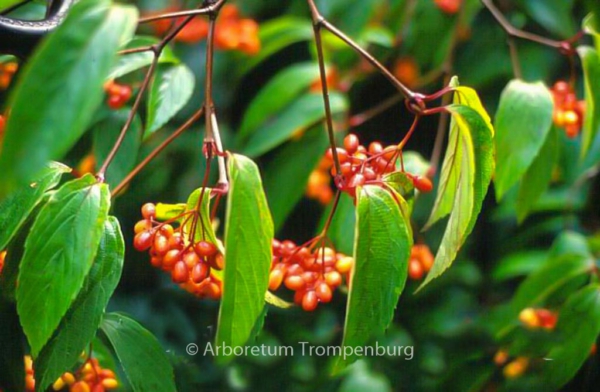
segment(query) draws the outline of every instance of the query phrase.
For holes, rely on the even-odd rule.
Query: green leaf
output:
[[[116,58],[116,51],[120,44],[133,34],[137,19],[137,9],[127,6],[109,6],[109,0],[76,2],[63,23],[45,40],[25,66],[10,103],[11,113],[6,126],[6,132],[0,160],[0,193],[6,193],[17,185],[29,181],[35,173],[39,171],[48,160],[62,157],[78,140],[89,124],[104,95],[102,86]]]
[[[551,130],[547,136],[542,147],[523,177],[519,189],[516,202],[516,212],[518,221],[522,223],[528,215],[535,203],[548,188],[552,179],[552,174],[557,161],[559,152],[558,135],[555,128],[551,126]]]
[[[0,203],[0,226],[2,229],[0,232],[0,251],[4,250],[12,238],[17,232],[26,220],[35,207],[39,204],[47,190],[51,189],[57,185],[63,173],[68,173],[71,169],[57,162],[51,162],[39,173],[34,177],[34,181],[28,185],[21,186],[7,198]]]
[[[265,304],[265,295],[267,291],[272,254],[273,225],[257,166],[249,159],[240,155],[229,155],[228,163],[230,178],[230,188],[228,196],[225,224],[225,244],[226,248],[222,299],[220,305],[218,325],[216,335],[216,345],[225,345],[233,348],[245,345],[252,334],[254,326],[260,322]],[[221,357],[227,362],[233,357]]]
[[[578,52],[581,58],[583,70],[585,91],[586,112],[583,127],[581,149],[581,158],[584,158],[588,152],[600,129],[600,93],[598,86],[600,83],[600,57],[596,49],[586,46],[582,46],[578,48]]]
[[[185,212],[188,205],[183,203],[176,204],[156,203],[156,219],[162,221],[173,219],[179,216]]]
[[[133,390],[141,392],[151,391],[172,392],[176,391],[173,369],[169,360],[157,339],[147,330],[134,320],[120,313],[110,313],[105,315],[102,321],[101,328],[112,347]]]
[[[121,182],[135,165],[140,147],[142,135],[142,124],[139,116],[135,115],[130,127],[126,133],[122,144],[105,174],[106,182],[113,188]],[[118,110],[111,110],[109,116],[92,126],[94,156],[98,165],[102,164],[112,149],[121,132],[129,116],[131,108],[125,108]]]
[[[393,318],[395,308],[406,281],[410,252],[412,245],[412,237],[409,230],[410,222],[402,215],[395,198],[390,192],[378,186],[366,186],[358,190],[357,204],[356,239],[354,250],[355,265],[351,273],[344,331],[342,353],[346,347],[354,348],[364,346],[387,329]],[[339,357],[333,372],[338,372],[357,359],[355,355]],[[397,199],[402,197],[396,194]]]
[[[493,135],[492,130],[476,110],[463,105],[453,104],[447,108],[452,116],[448,146],[442,167],[440,183],[433,210],[426,226],[428,228],[439,219],[449,214],[451,214],[432,268],[424,281],[419,288],[421,289],[432,280],[442,274],[451,264],[473,228],[487,192],[494,168],[493,155]]]
[[[264,88],[263,87],[250,104],[244,115],[238,136],[242,140],[244,140],[254,133],[260,131],[261,127],[268,123],[271,119],[275,117],[295,98],[308,89],[308,88],[315,80],[319,80],[319,68],[313,63],[302,63],[293,65],[285,69],[274,76]]]
[[[545,390],[558,390],[575,376],[588,357],[592,346],[595,342],[600,332],[600,286],[593,284],[570,296],[566,303],[560,310],[556,331],[562,338],[562,342],[552,348],[545,358],[550,358],[550,361],[543,361],[542,370]]]
[[[44,347],[36,359],[35,363],[36,379],[36,388],[42,391],[76,363],[80,355],[94,338],[109,300],[120,279],[123,265],[125,246],[118,220],[110,216],[105,223],[103,235],[93,265],[77,298],[61,322],[56,332]]]
[[[267,164],[264,174],[264,186],[274,223],[275,231],[279,230],[305,192],[311,172],[318,166],[320,159],[324,156],[328,143],[327,136],[322,126],[309,129],[300,139],[290,141],[276,152],[272,160]]]
[[[31,347],[32,355],[36,358],[41,349],[51,336],[80,291],[94,260],[101,238],[110,203],[108,185],[98,184],[93,176],[88,175],[64,184],[41,210],[35,221],[25,244],[25,250],[19,272],[16,296],[20,320]]]
[[[14,305],[4,301],[0,297],[0,313],[2,316],[2,321],[0,324],[0,347],[3,347],[0,351],[0,388],[7,391],[23,391],[25,388],[25,382],[24,359],[25,352],[23,344],[23,333],[19,324],[19,319]]]
[[[244,58],[244,61],[240,61],[240,76],[247,73],[267,58],[282,49],[297,42],[307,41],[313,39],[313,29],[310,20],[291,17],[281,17],[261,24],[259,32],[259,37],[261,44],[261,49],[258,54],[249,58]]]
[[[537,22],[547,30],[564,38],[567,38],[575,34],[576,29],[573,17],[573,0],[548,1],[540,0],[520,0],[528,14]]]
[[[148,66],[152,63],[154,56],[153,51],[146,51],[142,52],[134,53],[119,56],[117,61],[106,79],[115,79],[142,68]],[[127,42],[123,49],[133,49],[157,44],[161,41],[158,38],[149,36],[137,36]],[[180,60],[175,56],[172,50],[169,46],[165,46],[159,58],[158,62],[162,64],[179,64]]]
[[[505,193],[521,179],[531,165],[541,149],[552,125],[553,101],[551,94],[541,82],[533,83],[528,83],[518,80],[513,80],[507,86],[502,93],[495,120],[496,136],[496,151],[497,157],[495,180],[496,197],[500,201]]]
[[[548,257],[547,253],[542,251],[529,251],[523,252],[513,253],[500,261],[498,265],[495,266],[492,272],[492,279],[497,282],[499,282],[518,277],[528,275],[542,266]]]
[[[304,131],[313,126],[323,121],[325,115],[323,103],[323,98],[321,94],[316,94],[308,93],[295,100],[289,105],[257,132],[252,134],[243,148],[244,153],[249,156],[254,157],[261,155],[276,147],[300,132]],[[331,93],[330,97],[332,116],[348,111],[348,103],[347,99],[344,95],[337,93]]]
[[[160,69],[153,80],[148,99],[148,111],[146,125],[146,137],[158,130],[169,121],[184,107],[191,97],[194,89],[195,81],[194,75],[186,65],[181,64],[164,69]]]
[[[591,13],[587,15],[584,19],[582,23],[582,29],[584,32],[593,36],[596,50],[600,49],[600,22],[599,24],[600,16],[600,5],[594,0],[588,0],[588,8],[591,9]]]

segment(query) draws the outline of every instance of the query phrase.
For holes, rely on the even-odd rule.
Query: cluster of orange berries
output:
[[[251,19],[240,17],[238,8],[234,5],[227,4],[221,9],[216,23],[214,41],[216,48],[226,50],[238,50],[250,55],[254,55],[260,51],[261,44],[258,35],[259,26],[257,22]],[[209,25],[208,21],[204,18],[195,18],[182,29],[175,38],[176,41],[193,44],[205,39],[208,35]],[[171,22],[165,19],[154,22],[154,28],[158,34],[163,34],[170,28]],[[176,23],[180,23],[184,18],[179,18]],[[173,11],[173,9],[169,9],[164,11]]]
[[[353,258],[340,253],[336,253],[333,249],[326,247],[320,247],[315,250],[305,246],[298,246],[291,241],[281,241],[273,240],[273,254],[271,271],[269,279],[269,289],[274,292],[283,284],[287,288],[295,292],[294,302],[306,311],[314,311],[320,302],[327,303],[331,301],[334,290],[342,284],[342,275],[345,275],[348,282],[348,275],[354,264]]]
[[[504,350],[499,350],[494,357],[494,363],[498,366],[504,366],[503,371],[503,375],[508,379],[514,379],[519,377],[523,375],[526,371],[529,366],[530,362],[530,358],[520,356],[508,362],[510,356],[508,352]]]
[[[9,87],[14,76],[18,69],[18,64],[15,62],[7,62],[5,63],[0,63],[0,90],[4,90]]]
[[[409,277],[414,280],[418,280],[422,279],[425,274],[430,270],[433,265],[434,261],[434,257],[431,251],[427,245],[423,244],[416,244],[411,248],[411,252],[409,260],[408,273]]]
[[[70,372],[66,372],[53,383],[52,389],[56,391],[60,391],[68,388],[69,392],[103,392],[115,389],[119,386],[115,373],[109,369],[103,369],[96,358],[90,358],[84,362],[80,369],[74,374]],[[35,382],[32,358],[28,355],[24,357],[25,369],[25,392],[35,392]]]
[[[434,0],[439,9],[448,14],[454,14],[458,12],[460,10],[463,0]]]
[[[334,193],[331,187],[331,178],[329,174],[329,171],[331,167],[331,163],[325,158],[323,158],[316,169],[312,171],[309,177],[305,195],[309,198],[317,200],[320,204],[325,205],[329,204],[333,198]]]
[[[554,312],[547,309],[539,308],[541,309],[528,308],[524,308],[519,314],[519,319],[524,326],[529,329],[540,329],[553,330],[555,327],[558,320],[558,314]]]
[[[395,163],[397,159],[401,154],[396,145],[391,145],[384,148],[380,142],[372,142],[367,149],[362,145],[360,145],[358,137],[354,134],[348,134],[344,139],[343,144],[344,148],[336,148],[337,154],[340,164],[341,173],[344,178],[344,184],[341,184],[340,189],[354,198],[356,195],[356,188],[365,184],[382,184],[383,175],[397,171]],[[411,179],[416,189],[422,192],[430,192],[433,188],[433,184],[429,178],[406,173]],[[329,148],[326,154],[326,158],[330,165],[333,165],[333,152]],[[337,173],[335,167],[332,167],[331,173],[334,177]]]
[[[113,80],[107,81],[104,86],[104,89],[107,94],[107,99],[106,104],[112,109],[116,110],[122,108],[130,99],[132,95],[132,88],[127,85],[122,85],[117,83]]]
[[[143,219],[136,223],[135,228],[134,247],[139,251],[149,251],[151,257],[150,261],[153,266],[170,273],[173,282],[180,284],[182,288],[195,295],[202,298],[220,299],[222,291],[221,280],[211,273],[213,269],[219,271],[223,269],[224,259],[216,245],[207,241],[199,241],[194,243],[183,230],[183,224],[176,228],[170,224],[156,221],[156,205],[148,203],[141,208]]]
[[[579,134],[583,121],[585,113],[585,100],[578,100],[573,87],[568,83],[564,81],[559,81],[554,84],[551,90],[554,102],[554,111],[553,118],[554,124],[565,129],[566,135],[570,138],[574,138]]]

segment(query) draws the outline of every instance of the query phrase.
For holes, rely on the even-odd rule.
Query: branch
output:
[[[193,10],[189,10],[166,13],[158,15],[141,18],[139,19],[139,23],[141,24],[163,19],[175,18],[184,17],[190,17],[192,18],[199,15],[209,15],[217,13],[224,4],[225,4],[226,0],[219,0],[214,3],[207,6],[203,7]]]

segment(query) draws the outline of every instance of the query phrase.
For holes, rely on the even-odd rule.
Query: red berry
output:
[[[197,243],[196,242],[195,247],[196,253],[201,257],[210,257],[216,254],[217,250],[216,246],[213,244],[209,242],[205,241],[201,241]]]
[[[152,203],[146,203],[141,207],[142,216],[147,219],[154,218],[156,215],[156,206]]]
[[[136,250],[140,251],[144,251],[151,247],[151,246],[153,242],[153,233],[150,231],[144,231],[135,235],[134,240],[134,246]]]
[[[409,267],[408,274],[410,278],[414,280],[418,280],[422,279],[424,275],[424,271],[422,266],[420,262],[419,261],[415,259],[411,259],[409,262]]]
[[[426,193],[431,192],[433,189],[433,184],[431,180],[429,178],[421,176],[414,176],[412,179],[415,188],[421,192]]]
[[[358,149],[359,145],[359,141],[358,137],[354,134],[348,134],[344,139],[343,143],[346,150],[349,154],[354,154]]]
[[[181,251],[177,249],[172,249],[167,252],[163,259],[163,268],[168,269],[166,270],[173,268],[173,267],[177,262],[182,261]]]
[[[176,262],[171,273],[172,279],[175,283],[183,283],[189,280],[189,272],[187,266],[184,261],[180,261]]]
[[[308,290],[304,295],[302,299],[302,308],[306,311],[311,311],[315,310],[318,304],[318,300],[317,295],[314,290]]]
[[[305,287],[305,281],[300,276],[296,275],[292,275],[287,277],[284,282],[285,286],[289,289],[295,291],[297,291]]]
[[[327,303],[331,301],[332,297],[332,292],[330,286],[325,282],[321,281],[321,282],[317,284],[315,289],[316,295],[320,302]]]
[[[202,263],[199,263],[194,266],[192,270],[191,277],[192,281],[197,284],[201,283],[207,276],[209,272],[209,268],[206,264]]]
[[[162,256],[163,255],[170,249],[169,246],[169,242],[166,236],[163,235],[159,233],[158,232],[155,236],[154,241],[154,245],[153,249],[156,253],[157,254]]]
[[[186,265],[190,270],[196,266],[201,261],[197,254],[193,251],[191,250],[183,254],[183,260]]]

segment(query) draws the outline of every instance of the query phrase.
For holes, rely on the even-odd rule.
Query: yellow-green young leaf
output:
[[[58,184],[63,173],[69,172],[71,169],[57,162],[51,162],[38,174],[34,178],[32,183],[21,186],[7,198],[0,203],[0,226],[2,229],[0,232],[0,250],[5,250],[9,242],[25,221],[34,208],[41,200],[47,190],[51,189]]]
[[[184,213],[186,210],[186,204],[182,203],[175,204],[157,203],[156,206],[156,219],[162,221],[173,219]]]
[[[186,211],[199,211],[199,216],[195,224],[193,219],[186,220],[187,216],[183,218],[186,222],[184,228],[185,232],[189,234],[193,238],[193,242],[206,241],[213,243],[223,252],[220,241],[218,241],[210,218],[211,209],[210,211],[211,188],[198,188],[189,195],[186,205]],[[200,195],[203,195],[201,201],[200,199]]]
[[[255,325],[260,324],[265,304],[265,295],[267,291],[272,254],[272,242],[274,235],[273,224],[257,165],[249,159],[241,155],[229,154],[228,163],[230,179],[230,187],[227,200],[225,227],[225,261],[223,287],[216,338],[216,346],[225,345],[232,348],[244,346],[252,335]],[[234,358],[224,356],[220,350],[221,359],[227,361]]]
[[[35,362],[36,389],[42,391],[73,366],[77,361],[81,352],[85,350],[94,338],[109,300],[120,279],[124,258],[124,242],[119,224],[116,218],[109,216],[104,225],[104,232],[92,267],[78,296],[61,322],[56,332],[41,351]]]
[[[461,104],[472,108],[481,116],[490,130],[491,134],[494,135],[494,129],[492,125],[491,119],[489,115],[483,106],[479,97],[476,91],[470,87],[462,86],[457,86],[454,90],[455,92],[453,102],[457,104]]]
[[[600,84],[600,57],[597,50],[587,46],[577,48],[581,59],[583,68],[585,92],[586,112],[583,126],[581,148],[581,158],[585,158],[587,153],[598,133],[600,126],[600,90],[598,87]]]
[[[555,329],[561,339],[560,343],[554,346],[545,357],[552,360],[542,362],[542,374],[546,390],[558,390],[565,384],[574,377],[580,368],[590,355],[590,351],[600,332],[600,285],[593,284],[570,296],[570,297],[560,310],[560,315]]]
[[[528,83],[518,80],[513,80],[507,86],[502,93],[495,119],[496,139],[496,172],[494,180],[497,200],[501,199],[507,191],[521,179],[533,162],[541,148],[551,127],[554,103],[551,94],[542,82]]]
[[[474,226],[490,183],[494,168],[493,134],[490,128],[476,110],[466,106],[454,104],[447,108],[452,117],[450,133],[447,150],[442,167],[442,173],[434,207],[427,227],[450,212],[450,216],[432,268],[419,289],[421,289],[433,279],[441,275],[452,263]]]
[[[66,183],[53,195],[40,211],[26,240],[25,249],[18,276],[18,285],[16,293],[17,305],[20,320],[31,347],[32,356],[36,357],[44,345],[52,335],[63,317],[79,293],[91,267],[101,239],[110,203],[110,193],[107,185],[97,183],[93,175],[87,175],[79,179]]]
[[[286,301],[275,295],[269,291],[268,290],[265,296],[265,301],[269,304],[279,308],[286,309],[292,308],[294,305],[293,303]]]
[[[527,217],[531,209],[535,203],[546,190],[550,184],[555,164],[558,158],[559,149],[558,142],[558,136],[555,126],[551,130],[548,134],[540,151],[523,177],[520,185],[516,203],[516,210],[518,222],[522,222]]]
[[[112,347],[130,384],[133,391],[140,392],[154,391],[167,392],[176,392],[173,369],[167,356],[155,336],[135,321],[123,314],[117,313],[109,313],[104,316],[101,325],[101,329]]]
[[[76,2],[62,24],[45,40],[25,66],[11,98],[11,114],[7,122],[3,147],[0,156],[0,194],[6,193],[18,184],[26,183],[41,169],[48,160],[62,157],[76,142],[88,126],[104,95],[102,85],[116,59],[116,52],[122,42],[132,36],[137,22],[137,12],[134,7],[109,4],[108,0]]]
[[[378,186],[368,185],[357,190],[357,204],[356,237],[354,252],[355,265],[351,272],[345,322],[342,352],[347,348],[361,347],[371,343],[373,338],[384,332],[392,321],[395,308],[406,282],[409,256],[412,245],[412,237],[409,230],[410,222],[400,211],[396,198],[401,198],[401,195],[393,195],[387,190]],[[333,372],[338,372],[357,359],[353,354],[339,357]]]

